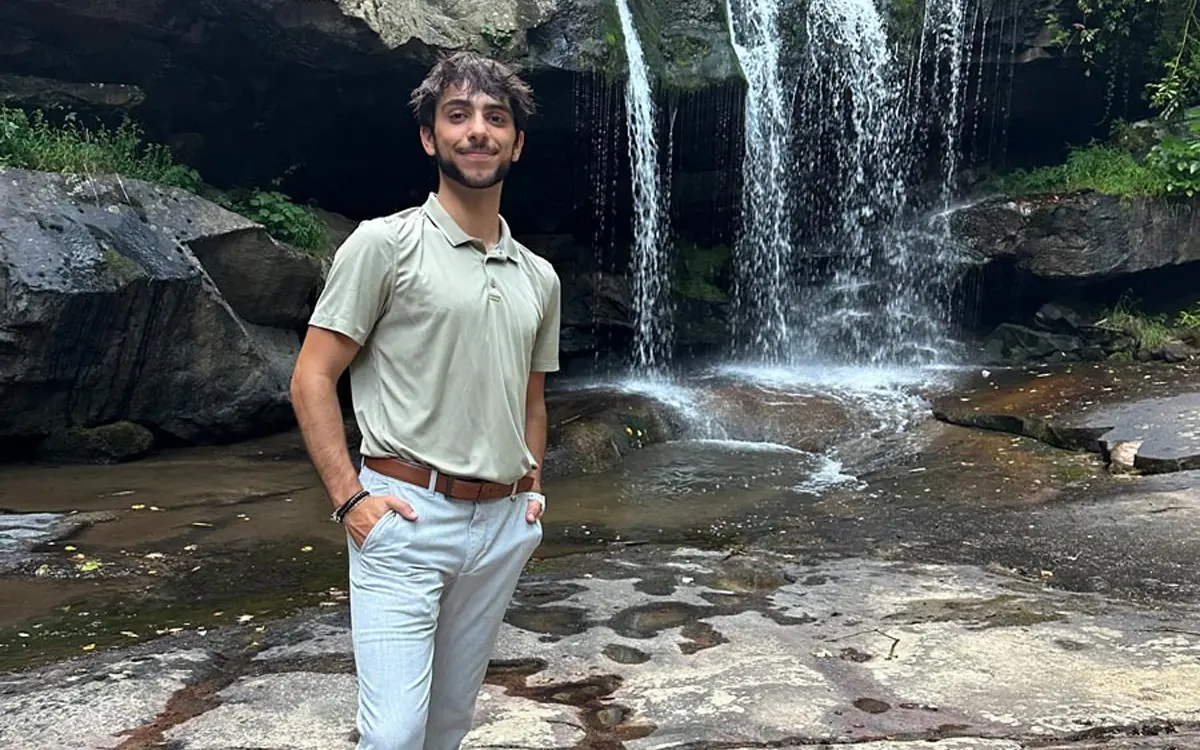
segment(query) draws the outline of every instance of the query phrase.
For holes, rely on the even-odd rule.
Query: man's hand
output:
[[[367,536],[374,527],[389,509],[394,511],[406,520],[415,522],[418,518],[417,514],[410,504],[396,496],[376,496],[372,495],[362,500],[345,516],[344,523],[356,547],[361,550]]]
[[[535,491],[530,491],[520,494],[527,502],[527,506],[526,519],[528,523],[532,524],[538,521],[544,513],[545,507],[545,497],[542,493]]]

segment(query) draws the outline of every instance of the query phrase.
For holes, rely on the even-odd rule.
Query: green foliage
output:
[[[1194,197],[1200,190],[1200,107],[1188,111],[1186,120],[1187,128],[1186,135],[1180,136],[1171,134],[1164,136],[1160,142],[1152,147],[1145,160],[1148,167],[1155,170],[1164,176],[1168,192]]]
[[[325,226],[311,210],[295,203],[286,195],[277,191],[255,190],[219,194],[212,199],[224,207],[264,226],[270,235],[314,254],[320,254],[328,250],[328,239]]]
[[[190,167],[177,163],[167,146],[145,142],[143,129],[127,118],[115,130],[99,125],[85,128],[74,113],[65,114],[59,122],[51,122],[41,110],[28,113],[22,110],[0,107],[0,166],[42,171],[77,173],[90,175],[113,174],[184,189],[204,196],[229,209],[263,225],[272,236],[315,254],[329,251],[325,226],[310,209],[296,204],[280,192],[255,190],[209,195],[198,172]]]
[[[1163,174],[1139,161],[1128,151],[1109,145],[1094,143],[1086,147],[1073,149],[1064,164],[1029,170],[1017,170],[994,180],[994,187],[999,191],[1011,194],[1028,194],[1090,190],[1111,194],[1130,196],[1155,196],[1169,193],[1169,182]]]
[[[722,280],[726,274],[730,260],[730,252],[727,246],[704,247],[690,244],[681,244],[677,246],[675,279],[673,285],[676,292],[686,298],[718,303],[728,301],[728,295],[721,288]]]
[[[1166,314],[1149,315],[1140,311],[1136,302],[1126,295],[1121,298],[1110,312],[1097,322],[1098,326],[1126,334],[1137,342],[1140,349],[1153,350],[1161,348],[1174,338],[1174,333]]]
[[[162,145],[144,143],[141,127],[127,119],[114,131],[102,126],[83,128],[74,114],[66,114],[61,123],[51,123],[41,110],[28,114],[22,110],[0,107],[0,165],[42,171],[94,174],[117,174],[194,191],[201,186],[200,176],[195,170],[175,162],[169,150]]]

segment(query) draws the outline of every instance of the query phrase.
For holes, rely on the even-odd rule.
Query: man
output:
[[[357,669],[359,750],[453,750],[469,730],[476,698],[502,618],[524,564],[541,540],[541,468],[546,445],[545,372],[558,370],[560,283],[551,265],[514,240],[499,212],[503,180],[524,147],[524,125],[532,110],[532,90],[505,66],[471,53],[458,53],[440,61],[411,96],[424,149],[437,163],[440,183],[422,206],[363,222],[337,251],[291,380],[293,403],[309,454],[348,534],[352,634]],[[355,413],[362,435],[363,466],[356,472],[348,454],[336,392],[337,380],[349,366]]]

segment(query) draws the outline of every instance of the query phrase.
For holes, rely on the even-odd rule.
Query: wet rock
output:
[[[41,459],[46,460],[79,463],[113,463],[135,459],[145,455],[154,447],[154,436],[150,431],[139,425],[126,421],[122,421],[100,427],[67,429],[54,433],[39,444],[37,453]]]
[[[1095,451],[1114,463],[1113,472],[1162,473],[1200,468],[1200,371],[1189,368],[1162,370],[1150,365],[1054,370],[1034,374],[1017,375],[1003,387],[974,388],[935,400],[934,417],[954,424],[1000,431],[1030,437],[1060,449]]]
[[[597,473],[614,467],[630,452],[668,439],[676,433],[662,405],[643,396],[596,389],[553,393],[547,399],[549,422],[546,470],[547,477],[579,473]]]
[[[1200,209],[1190,203],[1175,203],[1159,199],[1128,198],[1091,192],[989,199],[953,213],[950,224],[958,240],[985,260],[1011,256],[1018,271],[1036,277],[1079,280],[1104,278],[1200,261]]]
[[[0,367],[0,438],[38,437],[73,428],[129,421],[185,441],[214,442],[264,433],[293,423],[287,385],[300,338],[292,330],[252,325],[236,313],[185,241],[217,248],[223,240],[261,236],[261,228],[190,193],[127,179],[43,173],[11,169],[0,170],[0,288],[12,313],[0,323],[0,346],[6,351]],[[265,282],[269,299],[307,300],[320,276],[310,275],[295,288],[285,291]],[[294,320],[295,307],[257,319]],[[253,266],[255,258],[245,256],[239,269]]]

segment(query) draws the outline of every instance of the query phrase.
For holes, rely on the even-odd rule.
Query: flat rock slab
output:
[[[1139,364],[1135,365],[1091,364],[1028,370],[1005,370],[976,375],[961,389],[933,400],[935,417],[954,424],[996,430],[1034,438],[1056,447],[1102,453],[1120,469],[1149,474],[1200,468],[1200,369],[1193,365]]]
[[[1145,726],[1187,732],[1200,717],[1200,637],[1191,625],[1197,613],[1186,607],[1143,613],[1099,597],[1064,593],[964,566],[844,561],[801,566],[783,557],[746,557],[687,550],[642,550],[608,559],[594,558],[591,576],[549,576],[525,581],[505,623],[465,748],[624,748],[631,750],[708,746],[818,748],[850,742],[872,750],[1015,750],[1052,745],[1071,747],[1089,737],[1143,738]],[[344,610],[269,623],[262,634],[247,626],[207,634],[208,651],[180,647],[188,641],[167,638],[140,648],[162,651],[134,659],[113,653],[5,678],[0,685],[0,748],[116,748],[131,737],[183,750],[227,748],[354,748],[354,672]],[[1125,745],[1166,750],[1171,745]]]

